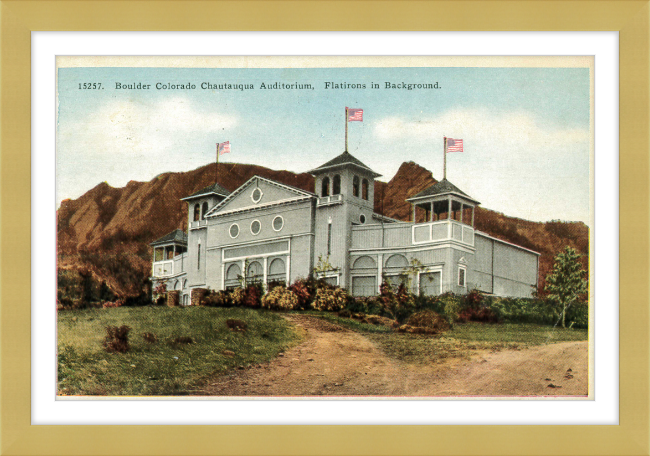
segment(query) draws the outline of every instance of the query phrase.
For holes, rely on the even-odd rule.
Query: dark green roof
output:
[[[155,245],[174,242],[176,243],[187,244],[187,235],[183,230],[177,229],[156,240],[149,245]]]
[[[446,179],[443,179],[415,195],[407,199],[408,201],[425,197],[453,193],[463,196],[468,199],[477,203],[479,202],[475,200]]]
[[[230,195],[230,192],[223,187],[217,183],[206,187],[196,192],[189,196],[181,199],[186,200],[195,198],[204,195],[211,194],[215,194],[226,197]]]
[[[355,157],[350,154],[349,152],[345,151],[340,155],[320,166],[308,172],[312,174],[315,172],[324,171],[330,168],[338,167],[346,165],[353,165],[362,168],[367,171],[371,173],[376,177],[380,176],[380,174],[376,173],[363,163]]]

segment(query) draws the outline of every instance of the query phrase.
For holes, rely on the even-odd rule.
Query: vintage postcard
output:
[[[426,399],[449,398],[593,398],[593,310],[591,237],[593,230],[593,57],[58,57],[57,66],[56,200],[57,204],[57,398],[133,397]]]

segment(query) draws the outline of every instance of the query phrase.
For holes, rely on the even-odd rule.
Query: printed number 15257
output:
[[[100,83],[79,83],[79,89],[102,89],[102,84]]]

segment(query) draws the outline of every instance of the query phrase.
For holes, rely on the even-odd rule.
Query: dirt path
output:
[[[588,347],[587,342],[569,342],[535,347],[518,351],[506,351],[478,356],[471,361],[428,366],[411,365],[389,358],[365,337],[355,332],[310,316],[293,315],[286,318],[306,332],[307,341],[267,363],[219,377],[197,394],[207,396],[445,396],[494,396],[587,395]]]

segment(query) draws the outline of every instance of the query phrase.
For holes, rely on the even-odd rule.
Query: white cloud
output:
[[[167,171],[178,171],[192,169],[206,162],[206,139],[221,138],[216,132],[231,129],[238,124],[237,117],[201,109],[185,97],[177,97],[156,102],[132,100],[112,100],[104,104],[98,109],[77,120],[69,120],[60,124],[57,139],[57,197],[59,201],[65,198],[75,198],[103,180],[114,186],[123,186],[130,180],[150,180],[154,175]]]
[[[59,132],[59,144],[62,153],[72,156],[83,151],[83,155],[137,155],[158,157],[172,147],[180,134],[190,134],[198,132],[207,133],[235,126],[238,120],[234,117],[212,112],[200,112],[187,99],[179,97],[154,103],[119,100],[110,101],[95,112],[76,122],[69,122],[61,126]]]
[[[529,112],[514,112],[496,115],[485,109],[456,109],[447,111],[436,117],[417,121],[406,120],[398,117],[391,117],[380,120],[375,128],[375,135],[382,140],[405,139],[420,141],[438,141],[441,145],[443,136],[464,139],[465,149],[480,154],[497,148],[510,154],[528,154],[532,151],[541,152],[552,155],[566,153],[566,150],[589,141],[589,129],[542,126]]]

